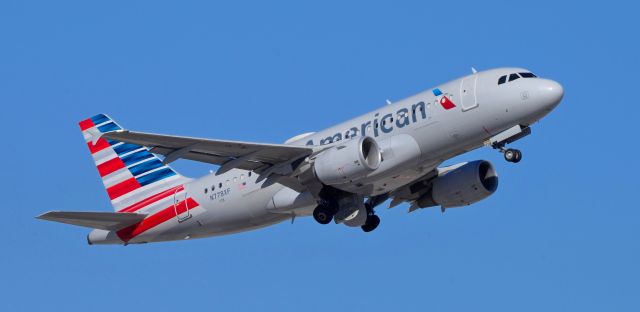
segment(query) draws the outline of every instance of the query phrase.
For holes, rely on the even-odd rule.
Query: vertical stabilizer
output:
[[[81,129],[86,142],[115,211],[124,212],[132,212],[143,202],[167,197],[182,190],[182,185],[189,180],[182,176],[170,167],[162,163],[160,159],[143,146],[100,138],[101,134],[112,131],[123,130],[115,121],[103,114],[98,114],[79,123]]]

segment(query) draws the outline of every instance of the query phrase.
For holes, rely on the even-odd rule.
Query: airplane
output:
[[[390,199],[389,208],[409,202],[409,211],[438,206],[443,210],[467,206],[491,196],[498,188],[498,177],[495,167],[488,160],[478,160],[440,167],[448,159],[482,147],[489,147],[501,152],[507,162],[518,163],[522,158],[521,151],[506,146],[532,133],[531,126],[552,111],[564,97],[563,87],[556,81],[540,78],[525,68],[499,68],[479,72],[472,68],[472,74],[456,79],[401,100],[321,131],[296,135],[282,144],[256,143],[144,133],[126,130],[107,115],[99,114],[78,123],[115,212],[84,211],[49,211],[36,218],[92,228],[87,237],[88,244],[133,244],[203,238],[253,230],[304,216],[312,216],[320,224],[334,223],[360,228],[365,232],[373,231],[381,222],[374,209]],[[183,176],[168,165],[179,158],[218,165],[217,171],[196,179]]]

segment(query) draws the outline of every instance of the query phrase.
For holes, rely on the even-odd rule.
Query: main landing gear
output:
[[[379,226],[380,222],[380,218],[375,214],[374,209],[375,206],[385,201],[389,196],[385,194],[380,196],[371,198],[364,204],[367,212],[367,218],[364,225],[361,226],[361,229],[365,232],[370,232],[374,230]]]
[[[331,199],[334,197],[325,197],[313,211],[313,216],[316,221],[321,224],[327,224],[331,222],[338,211],[339,208],[338,201]],[[376,229],[380,223],[380,218],[374,213],[374,207],[384,202],[388,198],[388,194],[371,197],[364,203],[367,215],[365,223],[360,228],[365,232],[370,232]]]
[[[337,189],[331,187],[325,186],[319,193],[320,200],[318,205],[313,212],[313,216],[316,221],[321,224],[327,224],[331,222],[338,211],[339,207],[338,199],[343,192]]]
[[[333,209],[328,205],[324,203],[319,205],[315,208],[313,212],[313,216],[316,221],[321,224],[327,224],[331,222],[332,221],[335,214],[335,209]]]
[[[365,232],[370,232],[376,229],[380,223],[380,219],[377,215],[373,214],[371,214],[367,216],[367,218],[365,224],[361,226],[361,229]]]

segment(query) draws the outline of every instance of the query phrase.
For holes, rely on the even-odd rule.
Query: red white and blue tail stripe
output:
[[[132,212],[143,200],[165,193],[174,195],[175,190],[189,180],[180,175],[150,152],[147,147],[102,138],[98,138],[100,134],[112,131],[123,130],[116,122],[104,114],[98,114],[79,123],[82,132],[115,211]]]

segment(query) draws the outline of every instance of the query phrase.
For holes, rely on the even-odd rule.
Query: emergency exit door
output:
[[[174,194],[174,208],[176,216],[178,222],[183,222],[191,217],[188,205],[188,198],[186,189],[181,191],[177,188]]]

